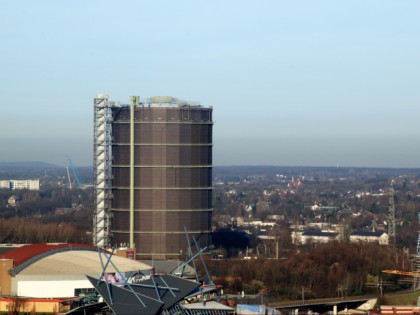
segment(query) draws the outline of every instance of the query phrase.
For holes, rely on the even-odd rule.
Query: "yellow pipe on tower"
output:
[[[130,197],[129,206],[130,210],[129,225],[129,240],[130,248],[134,248],[134,162],[134,132],[134,111],[135,107],[139,102],[139,96],[131,96],[130,99]]]

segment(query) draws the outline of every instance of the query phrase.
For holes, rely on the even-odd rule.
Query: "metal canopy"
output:
[[[95,288],[101,295],[110,308],[117,314],[157,314],[164,310],[171,308],[175,304],[182,300],[186,296],[190,294],[198,288],[201,284],[194,281],[187,280],[171,275],[165,275],[163,276],[156,276],[137,284],[116,285],[87,276],[88,280],[92,283]]]

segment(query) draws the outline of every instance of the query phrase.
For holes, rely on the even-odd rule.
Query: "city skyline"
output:
[[[91,100],[99,93],[108,93],[111,99],[129,103],[127,95],[138,95],[143,98],[158,95],[167,95],[190,101],[197,101],[214,108],[214,165],[350,166],[355,167],[420,167],[420,131],[417,120],[420,115],[418,85],[420,77],[420,38],[420,3],[413,1],[398,2],[390,1],[303,1],[296,3],[277,1],[240,1],[201,3],[190,1],[164,2],[128,1],[115,2],[94,0],[87,2],[22,1],[0,3],[0,23],[3,46],[1,80],[2,121],[0,125],[1,161],[42,161],[63,165],[67,163],[66,156],[70,156],[75,165],[93,165],[93,106]]]

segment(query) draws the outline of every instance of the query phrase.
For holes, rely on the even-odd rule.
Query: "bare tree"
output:
[[[26,300],[18,296],[13,296],[12,299],[11,303],[9,305],[9,310],[8,314],[11,315],[17,315],[20,313],[18,312],[24,311],[27,303]]]

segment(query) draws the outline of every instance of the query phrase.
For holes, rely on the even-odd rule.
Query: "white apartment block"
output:
[[[10,189],[14,190],[18,189],[39,190],[40,188],[39,179],[34,179],[36,180],[0,180],[0,188]]]
[[[10,189],[10,180],[0,180],[0,189]]]

